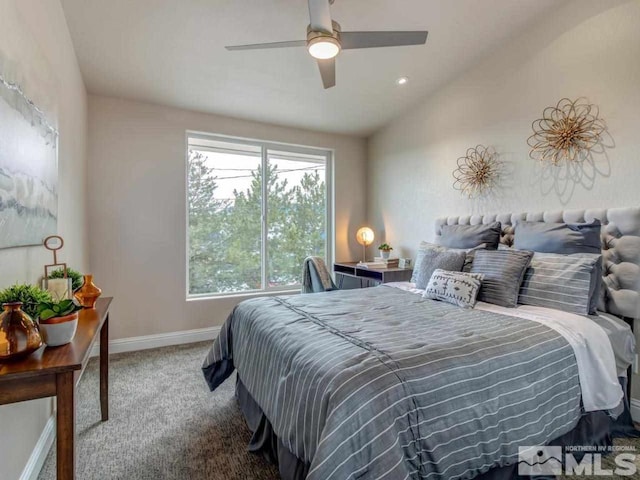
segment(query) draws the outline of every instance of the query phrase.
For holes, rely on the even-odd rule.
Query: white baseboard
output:
[[[640,399],[631,398],[630,401],[630,411],[633,421],[636,422],[640,423]]]
[[[213,340],[220,331],[220,326],[174,332],[119,339],[113,340],[109,342],[109,354],[136,351],[167,346],[186,344],[209,340]],[[96,342],[91,352],[91,356],[97,356],[99,353],[99,342]]]
[[[21,475],[19,480],[37,480],[39,474],[55,438],[56,433],[55,426],[55,414],[52,414],[49,418],[42,432],[40,437],[33,450]]]

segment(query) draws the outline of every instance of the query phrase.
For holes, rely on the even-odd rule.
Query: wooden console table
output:
[[[21,361],[0,363],[0,405],[53,396],[57,397],[56,431],[57,439],[57,480],[75,480],[75,414],[76,406],[75,389],[77,381],[87,365],[92,347],[99,335],[100,339],[100,401],[102,422],[108,420],[108,338],[109,308],[112,298],[99,298],[94,309],[84,309],[80,311],[77,331],[71,343],[59,347],[41,348]]]

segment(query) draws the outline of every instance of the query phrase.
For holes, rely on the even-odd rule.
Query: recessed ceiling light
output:
[[[403,85],[407,84],[409,78],[404,76],[397,79],[396,82],[399,85]]]

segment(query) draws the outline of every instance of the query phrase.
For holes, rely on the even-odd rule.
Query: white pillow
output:
[[[435,269],[423,294],[423,298],[438,300],[447,302],[465,308],[473,308],[484,277],[483,274],[450,271],[439,269]]]

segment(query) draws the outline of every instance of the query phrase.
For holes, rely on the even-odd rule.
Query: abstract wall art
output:
[[[454,189],[458,190],[469,198],[475,198],[484,196],[490,193],[497,185],[500,175],[500,162],[498,161],[497,154],[493,148],[477,145],[476,147],[468,149],[465,156],[457,159],[457,167],[452,174],[455,180],[453,185]]]
[[[19,66],[0,57],[0,248],[5,248],[32,245],[41,245],[44,238],[57,232],[57,162],[58,132],[41,108],[32,101],[16,79],[20,76]]]
[[[532,127],[534,133],[528,138],[527,142],[531,149],[529,154],[531,158],[543,162],[549,162],[557,167],[562,161],[573,162],[581,161],[590,156],[592,152],[601,142],[602,136],[606,129],[603,119],[599,118],[599,111],[597,106],[589,103],[583,98],[572,100],[563,97],[555,106],[551,106],[544,109],[542,118],[534,121]]]

